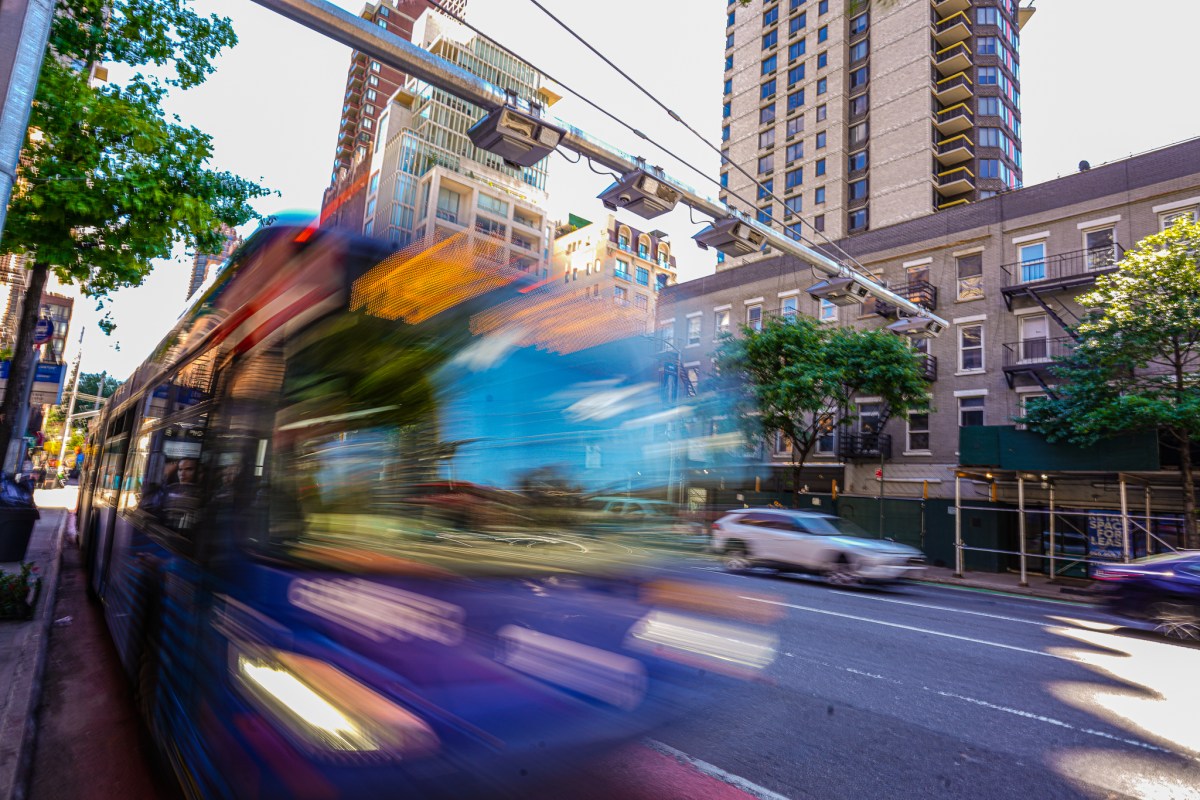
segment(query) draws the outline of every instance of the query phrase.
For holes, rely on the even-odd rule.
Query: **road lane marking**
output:
[[[1078,659],[1033,649],[948,633],[897,623],[878,620],[850,614],[749,596],[739,596],[743,599],[781,606],[814,613],[850,619],[905,630],[916,632],[1008,650],[1077,663],[1081,663]],[[1048,626],[1053,628],[1062,626]]]
[[[1048,622],[968,610],[892,598],[887,598],[878,596],[839,590],[832,590],[834,594],[883,602],[917,607],[954,613],[971,615],[1044,627],[1052,624]],[[1104,622],[1107,620],[1088,620],[1095,622]]]
[[[912,583],[929,588],[1000,596],[1011,599],[1033,602],[1090,607],[1094,608],[1096,604],[1084,601],[1074,601],[1044,597],[982,587],[953,584],[917,579],[912,579]]]
[[[760,800],[791,800],[784,795],[772,791],[740,776],[731,773],[707,762],[689,755],[660,741],[645,738],[642,743],[649,748],[664,755],[671,757],[709,776],[722,781]]]

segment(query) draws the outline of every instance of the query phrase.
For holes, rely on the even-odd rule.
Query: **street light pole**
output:
[[[76,402],[81,371],[82,353],[82,343],[84,336],[85,329],[80,331],[80,350],[76,355],[74,367],[74,374],[68,406],[64,421],[63,432],[59,452],[59,458],[60,470],[63,466],[65,458],[67,445],[70,435],[72,419]]]

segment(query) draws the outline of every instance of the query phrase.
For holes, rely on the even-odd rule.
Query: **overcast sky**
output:
[[[1072,173],[1083,158],[1095,165],[1200,135],[1200,113],[1187,88],[1194,70],[1194,32],[1200,28],[1200,1],[1157,0],[1132,14],[1130,0],[1037,0],[1037,13],[1022,33],[1021,57],[1025,185]],[[215,166],[257,179],[282,193],[257,205],[265,215],[293,209],[316,213],[330,173],[350,51],[247,0],[201,0],[199,9],[232,17],[241,42],[220,60],[217,73],[204,85],[172,99],[169,109],[214,136]],[[564,0],[540,0],[713,142],[719,135],[726,5],[718,0],[611,0],[599,4]],[[468,0],[467,20],[553,77],[597,102],[713,177],[719,158],[547,18],[528,0]],[[112,305],[117,331],[109,338],[96,328],[97,315],[88,301],[77,304],[72,341],[85,326],[84,369],[128,376],[182,312],[190,263],[162,263],[140,288],[119,292]],[[660,165],[704,194],[716,195],[715,186],[569,95],[550,111],[611,144]],[[569,211],[595,220],[603,211],[594,196],[607,185],[607,179],[552,155],[549,183],[551,219],[564,219]],[[699,228],[682,208],[654,223],[674,237],[682,281],[712,272],[716,256],[699,250],[687,240]],[[361,0],[333,0],[337,5],[357,11]]]

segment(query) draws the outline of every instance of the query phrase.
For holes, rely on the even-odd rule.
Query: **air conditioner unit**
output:
[[[817,300],[825,299],[837,306],[848,306],[864,302],[870,295],[866,286],[847,276],[840,276],[827,279],[813,285],[806,291]]]
[[[629,172],[605,190],[598,196],[605,208],[612,210],[623,208],[647,219],[654,218],[672,210],[678,203],[681,193],[657,177],[644,170],[639,169]]]
[[[468,130],[467,135],[475,146],[498,155],[513,167],[531,167],[556,149],[564,134],[563,130],[547,123],[539,117],[519,111],[509,106],[504,106],[492,110],[477,122]]]
[[[943,331],[944,327],[941,323],[925,317],[906,317],[898,320],[886,326],[886,329],[899,335],[904,335],[914,338],[935,338]]]
[[[717,220],[692,237],[702,249],[714,248],[728,256],[734,257],[752,254],[759,251],[767,241],[767,236],[737,217],[729,217]]]

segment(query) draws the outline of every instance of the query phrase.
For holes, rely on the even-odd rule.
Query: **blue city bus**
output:
[[[668,480],[670,451],[653,442],[665,395],[650,344],[623,310],[499,264],[466,237],[422,251],[391,252],[376,242],[313,228],[272,226],[255,234],[107,405],[97,425],[80,500],[79,527],[88,575],[149,731],[188,797],[484,797],[528,790],[592,754],[694,710],[727,680],[758,675],[775,657],[767,604],[750,602],[701,581],[707,574],[663,553],[661,532],[596,519],[589,497],[649,493]]]

